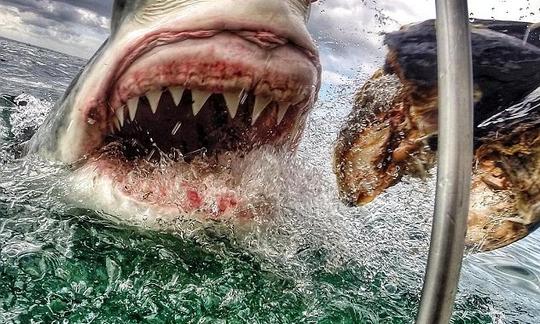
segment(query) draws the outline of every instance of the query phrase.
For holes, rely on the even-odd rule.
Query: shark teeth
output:
[[[129,111],[129,116],[132,122],[135,118],[139,102],[139,98],[137,97],[135,98],[130,99],[127,101],[128,113]]]
[[[156,113],[157,109],[162,93],[162,91],[156,90],[152,90],[154,91],[149,91],[146,95],[147,98],[149,102],[150,106],[151,109],[154,114]]]
[[[122,126],[123,128],[124,122],[124,114],[125,106],[122,106],[116,110],[115,114],[119,122],[120,126]]]
[[[273,98],[269,97],[261,96],[256,96],[252,114],[252,120],[251,124],[254,125],[259,117],[267,106],[269,105]]]
[[[234,119],[237,113],[241,98],[242,91],[237,91],[239,92],[227,92],[223,93],[223,96],[225,100],[228,111],[232,119]]]
[[[279,103],[278,107],[277,124],[278,125],[280,125],[287,111],[291,104],[286,102],[281,102],[283,103]]]
[[[118,118],[113,118],[113,120],[114,126],[116,130],[121,130],[121,126],[119,121]]]
[[[206,102],[212,94],[211,92],[206,91],[192,90],[192,102],[193,100],[192,107],[193,115],[196,116],[200,111]]]
[[[215,93],[208,91],[192,89],[187,89],[181,86],[173,86],[158,90],[154,90],[148,91],[144,96],[148,99],[143,105],[143,107],[148,105],[153,114],[159,114],[158,110],[163,94],[169,92],[170,96],[164,102],[170,102],[171,98],[175,106],[179,106],[186,91],[191,91],[192,107],[193,116],[197,116],[208,101],[212,95],[219,96],[223,96],[226,109],[231,119],[239,119],[244,120],[247,112],[251,111],[251,126],[255,125],[265,110],[269,106],[275,107],[272,114],[276,116],[276,125],[280,125],[283,121],[290,107],[295,106],[292,102],[278,102],[269,96],[261,95],[255,96],[246,89],[242,89],[232,90],[221,93]],[[114,120],[110,126],[115,130],[121,130],[124,126],[128,115],[131,122],[135,121],[138,111],[141,98],[135,97],[129,99],[119,108],[114,111]],[[181,124],[180,120],[171,131],[172,135],[176,134],[179,130]],[[239,111],[244,109],[244,114],[239,115]]]
[[[176,106],[178,106],[182,98],[185,88],[177,86],[178,87],[169,87],[168,89],[171,95]]]

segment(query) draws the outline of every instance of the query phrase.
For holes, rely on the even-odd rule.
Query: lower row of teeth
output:
[[[149,91],[145,95],[149,103],[151,110],[155,115],[163,92],[168,90],[176,106],[178,106],[186,89],[182,87],[167,87],[165,91],[158,90]],[[135,118],[139,103],[139,97],[128,99],[127,104],[115,110],[115,117],[113,120],[115,127],[119,130],[124,124],[126,108],[130,119],[132,122]],[[244,89],[236,92],[230,92],[218,93],[223,96],[231,118],[235,118],[240,104],[244,103],[247,98],[248,94]],[[191,90],[192,98],[192,112],[195,117],[202,109],[207,100],[215,93],[197,90]],[[253,108],[251,122],[253,126],[257,120],[265,109],[269,106],[272,101],[271,97],[259,96],[255,96],[255,102]],[[282,102],[278,103],[277,126],[281,123],[291,103]]]

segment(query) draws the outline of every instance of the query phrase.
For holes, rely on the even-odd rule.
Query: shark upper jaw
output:
[[[293,126],[287,120],[298,121],[295,116],[302,115],[313,105],[320,85],[320,67],[317,54],[288,42],[288,40],[268,32],[203,30],[205,31],[164,32],[151,34],[130,47],[123,58],[112,63],[100,61],[94,78],[102,73],[104,79],[85,83],[86,88],[79,91],[85,93],[74,101],[75,108],[71,114],[69,124],[65,131],[64,141],[59,142],[60,159],[66,162],[76,161],[100,147],[112,128],[123,115],[122,111],[134,113],[134,99],[146,97],[155,105],[151,107],[154,113],[162,93],[170,93],[177,106],[185,90],[190,90],[195,110],[200,110],[210,94],[220,94],[225,98],[231,117],[235,117],[239,99],[244,100],[251,95],[255,100],[252,115],[251,123],[254,124],[267,106],[276,111],[277,124]],[[288,127],[277,127],[283,130]]]
[[[56,110],[46,121],[53,129],[49,131],[43,127],[28,147],[29,152],[38,152],[66,163],[72,163],[81,159],[102,142],[111,113],[117,108],[112,102],[117,81],[133,64],[139,62],[144,55],[151,51],[184,43],[191,40],[207,40],[209,45],[218,34],[231,33],[248,43],[260,45],[259,60],[246,60],[254,51],[236,52],[237,57],[223,57],[222,66],[233,67],[236,60],[243,71],[265,71],[270,73],[259,73],[252,76],[252,89],[275,69],[280,69],[283,73],[274,73],[275,76],[308,74],[307,82],[298,82],[296,87],[311,88],[310,92],[317,92],[320,84],[320,66],[316,47],[306,27],[311,0],[132,0],[118,0],[115,4],[112,20],[111,37],[94,56],[78,78],[72,84]],[[229,43],[222,46],[209,46],[195,55],[201,62],[212,50],[216,53],[235,53]],[[287,48],[302,54],[300,59],[281,60],[271,56]],[[202,77],[211,69],[191,69],[191,76],[197,74]],[[309,71],[293,72],[296,65],[309,66]],[[182,53],[178,54],[176,64],[181,61]],[[208,59],[206,63],[207,67],[215,63]],[[198,90],[214,90],[203,86]],[[271,83],[280,82],[277,77]],[[267,65],[269,61],[277,64]]]
[[[314,104],[320,83],[320,69],[317,54],[291,43],[286,39],[268,32],[215,30],[153,33],[133,45],[124,57],[108,69],[109,78],[105,78],[72,114],[66,138],[78,139],[65,151],[76,163],[75,181],[93,197],[102,196],[101,203],[95,207],[113,214],[128,214],[137,208],[156,211],[159,215],[198,214],[205,218],[245,213],[244,203],[248,205],[246,196],[238,187],[241,161],[244,155],[261,146],[270,146],[275,149],[289,151],[294,148],[302,132],[307,113]],[[110,209],[113,205],[122,205],[124,210]],[[106,201],[111,197],[118,197],[117,201]]]

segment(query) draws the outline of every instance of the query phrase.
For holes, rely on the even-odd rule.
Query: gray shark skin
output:
[[[293,151],[302,133],[306,118],[316,99],[320,84],[320,67],[317,50],[306,26],[312,0],[116,0],[114,4],[111,22],[111,34],[71,84],[52,110],[46,120],[26,146],[26,153],[35,154],[70,165],[76,165],[78,175],[84,178],[91,168],[92,179],[84,191],[90,196],[108,186],[112,186],[117,202],[100,202],[96,206],[113,214],[121,213],[107,206],[125,200],[148,209],[173,210],[172,214],[186,214],[186,208],[178,206],[178,199],[173,203],[163,205],[163,196],[148,199],[152,194],[139,190],[147,181],[140,177],[137,184],[125,182],[126,175],[155,157],[156,150],[163,156],[170,153],[186,168],[194,168],[191,164],[197,152],[205,152],[194,159],[218,158],[225,154],[242,156],[257,148],[268,145],[278,150]],[[118,149],[112,154],[109,148],[115,145]],[[182,172],[174,171],[175,176],[181,177]]]

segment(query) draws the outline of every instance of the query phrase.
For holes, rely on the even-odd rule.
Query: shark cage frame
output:
[[[473,142],[473,87],[471,42],[467,0],[436,0],[437,23],[438,99],[439,115],[438,120],[438,157],[437,180],[435,208],[430,247],[421,300],[416,322],[420,324],[449,323],[454,305],[464,251],[464,242],[467,226],[472,166]]]

